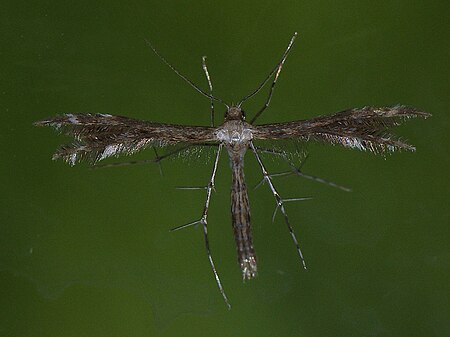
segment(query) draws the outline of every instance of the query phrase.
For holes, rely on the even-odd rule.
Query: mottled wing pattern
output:
[[[282,123],[260,125],[255,127],[253,134],[255,139],[287,139],[318,140],[333,144],[339,144],[346,147],[371,151],[375,153],[379,153],[390,152],[402,149],[412,151],[416,150],[413,146],[406,143],[388,132],[389,128],[397,126],[407,119],[415,117],[421,117],[425,118],[432,115],[407,106],[396,106],[392,107],[377,108],[371,107],[357,108],[343,111],[330,115],[317,117],[312,119]]]
[[[159,146],[172,145],[180,143],[198,143],[216,141],[215,128],[209,127],[179,125],[156,123],[106,114],[99,114],[82,113],[78,114],[65,114],[36,122],[36,126],[51,126],[64,134],[74,137],[75,141],[70,144],[61,146],[54,155],[53,160],[62,159],[72,165],[82,160],[86,160],[93,163],[103,159],[121,154],[131,154],[150,146]]]

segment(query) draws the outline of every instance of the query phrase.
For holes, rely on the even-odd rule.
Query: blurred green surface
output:
[[[1,183],[3,194],[0,210],[0,336],[444,336],[450,336],[449,252],[449,43],[448,1],[391,1],[132,1],[2,1],[0,13],[0,55]],[[351,194],[298,178],[279,178],[276,182],[282,196],[312,196],[314,200],[288,205],[288,212],[299,236],[310,270],[303,271],[281,216],[271,223],[274,202],[266,186],[250,191],[255,245],[259,260],[259,278],[243,284],[236,259],[229,214],[230,173],[226,156],[222,157],[210,212],[210,240],[217,267],[234,309],[228,312],[218,292],[204,250],[201,228],[169,233],[169,228],[197,219],[202,211],[204,192],[174,190],[175,185],[203,185],[209,178],[213,160],[172,160],[163,163],[164,177],[155,166],[135,166],[91,171],[85,164],[73,168],[50,159],[54,149],[66,139],[47,129],[34,128],[31,122],[63,112],[99,112],[172,123],[208,125],[210,103],[185,84],[152,54],[143,39],[150,39],[164,56],[192,80],[206,89],[200,60],[206,54],[216,94],[228,101],[236,101],[253,89],[275,65],[294,31],[300,34],[280,78],[270,109],[260,118],[259,123],[306,118],[357,106],[409,104],[434,114],[429,120],[412,120],[396,132],[417,146],[417,153],[398,153],[386,158],[344,149],[313,145],[304,171],[354,188]],[[262,175],[251,155],[246,158],[247,185],[254,186]],[[244,106],[251,117],[266,97],[263,93]],[[274,172],[286,168],[266,159]],[[151,158],[152,150],[135,157]],[[217,105],[218,119],[224,111]]]

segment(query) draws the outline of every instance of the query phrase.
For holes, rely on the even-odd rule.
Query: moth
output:
[[[293,200],[301,200],[305,198],[283,199],[278,192],[273,182],[273,176],[267,171],[260,154],[265,150],[256,146],[254,141],[261,140],[279,141],[284,140],[317,141],[380,154],[402,150],[415,151],[414,147],[390,133],[389,129],[398,125],[409,118],[418,117],[428,118],[430,114],[411,107],[400,105],[379,108],[373,107],[355,108],[310,119],[279,123],[256,125],[255,121],[269,106],[279,76],[297,35],[295,32],[280,60],[258,87],[235,104],[229,104],[212,94],[213,87],[204,56],[202,65],[210,90],[205,91],[191,81],[173,66],[147,41],[154,53],[171,69],[198,92],[210,100],[211,112],[211,126],[197,126],[159,123],[106,114],[82,113],[69,113],[35,122],[35,126],[50,126],[62,133],[74,137],[74,142],[60,147],[53,156],[54,160],[61,159],[72,165],[84,160],[94,164],[106,158],[132,154],[144,149],[176,145],[181,146],[176,152],[194,146],[215,146],[217,150],[211,175],[209,181],[205,187],[206,197],[203,212],[199,220],[174,228],[176,230],[196,225],[202,225],[207,255],[219,290],[227,306],[231,307],[214,264],[209,245],[208,234],[208,211],[219,159],[222,149],[227,150],[232,174],[231,191],[231,221],[236,244],[238,261],[244,280],[254,278],[257,274],[257,261],[253,244],[249,199],[244,176],[244,157],[248,149],[254,154],[262,172],[263,180],[269,186],[276,203],[276,209],[280,211],[294,243],[303,266],[306,267],[300,246],[285,210],[285,202]],[[268,95],[264,105],[259,109],[251,120],[247,121],[242,105],[261,90],[268,82],[272,79]],[[223,124],[214,126],[214,102],[219,102],[226,107]],[[324,182],[323,180],[309,176],[310,178]],[[156,160],[163,159],[157,155]]]

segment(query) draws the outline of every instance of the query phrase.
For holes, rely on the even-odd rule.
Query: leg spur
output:
[[[206,190],[206,198],[203,211],[202,217],[198,220],[172,229],[174,231],[200,224],[203,226],[204,237],[206,250],[207,254],[217,285],[222,296],[229,310],[232,308],[226,295],[218,274],[211,254],[208,237],[207,219],[212,190],[213,191],[216,172],[221,151],[223,145],[219,144],[213,169],[210,180],[206,187],[200,188]]]
[[[267,171],[258,153],[256,148],[251,141],[250,146],[255,155],[258,162],[261,168],[263,175],[264,180],[268,183],[269,186],[276,201],[276,210],[280,209],[293,241],[296,247],[297,251],[299,255],[304,269],[307,269],[305,261],[298,241],[294,232],[293,228],[290,223],[286,212],[284,207],[284,203],[291,199],[282,199],[281,197],[275,188],[270,175]],[[295,200],[306,200],[303,198],[299,198]]]

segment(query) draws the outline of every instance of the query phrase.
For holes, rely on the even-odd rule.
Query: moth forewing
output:
[[[36,126],[51,126],[58,130],[62,133],[74,137],[74,142],[60,147],[54,155],[53,159],[62,159],[72,165],[80,161],[85,160],[94,163],[112,156],[117,156],[121,154],[131,154],[152,146],[162,147],[168,145],[175,145],[181,143],[187,143],[192,144],[216,141],[215,128],[211,127],[193,126],[158,123],[139,120],[131,118],[106,114],[87,114],[65,114],[44,120],[36,122]]]
[[[414,147],[401,140],[389,132],[389,128],[397,126],[409,118],[420,117],[426,118],[431,116],[429,113],[423,112],[410,107],[402,106],[378,108],[371,107],[356,108],[339,112],[334,114],[322,116],[306,120],[302,120],[283,123],[269,124],[255,126],[255,130],[253,134],[255,139],[268,139],[272,140],[283,139],[290,139],[317,140],[332,144],[337,144],[347,147],[370,151],[376,153],[392,152],[396,150],[404,150],[415,151]]]

